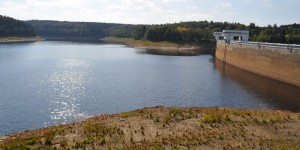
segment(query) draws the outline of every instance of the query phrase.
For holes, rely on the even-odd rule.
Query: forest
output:
[[[36,36],[36,34],[32,26],[27,24],[26,22],[14,19],[14,18],[9,17],[0,15],[0,37],[11,37],[15,36],[20,37],[31,37]]]
[[[157,42],[165,41],[179,43],[200,44],[204,42],[214,42],[213,32],[219,32],[223,30],[250,30],[250,41],[268,42],[277,43],[300,44],[300,24],[293,24],[277,26],[276,24],[264,27],[260,27],[252,23],[248,25],[237,23],[205,21],[200,21],[182,22],[169,24],[153,25],[138,25],[122,24],[108,23],[86,22],[51,21],[49,20],[36,20],[22,21],[14,19],[10,17],[0,15],[0,37],[15,36],[28,37],[37,35],[46,38],[90,38],[99,39],[105,37],[109,37],[132,38],[138,40],[147,40]]]
[[[147,40],[160,42],[161,41],[166,41],[178,43],[186,43],[201,44],[201,42],[214,41],[213,32],[225,30],[250,30],[250,41],[281,43],[300,44],[300,24],[283,25],[278,27],[276,24],[265,27],[259,27],[253,23],[246,25],[238,23],[198,21],[184,22],[168,24],[154,25],[136,25],[124,24],[102,23],[88,22],[46,21],[32,20],[26,23],[31,24],[39,36],[46,37],[76,37],[97,38],[101,38],[111,36],[115,37],[132,38],[139,40]]]
[[[35,20],[27,21],[27,23],[31,25],[35,30],[38,35],[43,37],[50,38],[64,37],[65,38],[78,37],[95,38],[99,38],[107,36],[108,30],[117,24],[103,23],[83,22],[77,22],[57,21],[51,21],[45,20],[41,21]]]

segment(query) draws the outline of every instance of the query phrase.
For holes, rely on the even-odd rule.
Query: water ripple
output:
[[[73,121],[79,120],[87,116],[86,112],[82,111],[80,108],[80,102],[82,97],[85,97],[86,91],[85,85],[92,79],[89,78],[92,71],[92,64],[86,60],[76,59],[65,59],[58,62],[56,70],[50,73],[48,80],[46,80],[49,84],[51,90],[50,97],[49,101],[51,106],[49,108],[50,113],[51,121],[45,123],[45,125],[50,124],[65,123]]]

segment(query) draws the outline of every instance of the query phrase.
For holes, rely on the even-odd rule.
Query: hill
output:
[[[32,37],[36,36],[34,29],[33,30],[32,26],[28,25],[26,22],[14,19],[14,18],[9,17],[0,15],[0,37]]]
[[[214,32],[225,30],[250,30],[250,40],[253,41],[280,43],[300,44],[300,24],[283,25],[278,27],[276,24],[265,27],[261,27],[257,26],[253,23],[246,25],[238,23],[198,21],[174,23],[170,24],[152,25],[141,25],[119,24],[107,23],[85,22],[50,21],[44,20],[32,20],[26,22],[33,26],[39,36],[46,37],[59,37],[63,38],[68,37],[68,38],[73,37],[99,38],[108,37],[131,38],[138,40],[147,40],[157,42],[161,42],[165,41],[179,43],[200,44],[210,42],[214,40],[213,33]]]
[[[132,31],[130,31],[135,29],[135,25],[127,25],[119,24],[107,23],[85,22],[74,22],[62,21],[40,20],[31,20],[26,22],[31,25],[34,28],[38,35],[47,38],[98,38],[96,39],[102,38],[108,36],[125,37],[129,37]]]

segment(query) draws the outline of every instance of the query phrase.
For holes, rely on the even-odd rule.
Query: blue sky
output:
[[[183,21],[200,21],[204,20],[213,21],[217,21],[238,22],[246,24],[253,22],[258,25],[263,26],[276,24],[278,25],[296,23],[300,23],[300,0],[0,0],[0,14],[10,16],[22,20],[29,20],[33,19],[46,20],[75,21],[83,21],[102,22],[119,23],[142,24],[152,24],[171,23]]]

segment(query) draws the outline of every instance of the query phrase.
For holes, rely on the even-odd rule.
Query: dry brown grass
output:
[[[165,42],[155,42],[140,40],[135,40],[131,38],[123,38],[111,37],[108,37],[101,39],[108,42],[113,42],[126,44],[131,46],[134,47],[176,47],[177,49],[178,45],[177,43]],[[186,47],[190,47],[189,45],[185,45]]]
[[[144,49],[146,53],[151,54],[161,55],[165,55],[188,56],[193,56],[201,54],[213,54],[215,50],[215,46],[214,43],[208,42],[204,42],[200,45],[180,44],[169,42],[163,41],[165,42],[155,42],[144,40],[136,40],[129,38],[106,37],[106,38],[101,39],[102,41],[110,43],[119,43],[127,45],[127,46],[142,49]]]
[[[248,110],[217,108],[180,108],[155,107],[141,109],[134,111],[108,115],[102,115],[93,117],[81,122],[71,124],[54,126],[52,127],[19,133],[0,138],[0,149],[97,149],[300,149],[300,114],[283,111],[259,110]]]
[[[37,36],[35,37],[0,37],[0,43],[11,43],[24,42],[28,42],[39,41],[43,40],[43,39]]]

